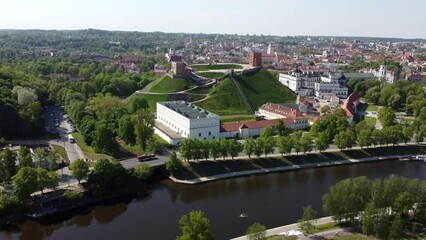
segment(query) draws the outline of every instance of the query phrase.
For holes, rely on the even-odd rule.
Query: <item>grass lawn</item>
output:
[[[242,69],[242,66],[234,64],[218,64],[216,65],[191,65],[190,67],[196,70],[211,70],[228,69]]]
[[[329,223],[318,225],[317,224],[312,232],[312,234],[318,233],[320,232],[327,231],[333,229],[339,228],[340,227],[337,223],[333,222],[331,223]]]
[[[70,161],[66,152],[65,148],[61,146],[57,145],[54,145],[52,144],[53,147],[58,153],[65,162],[69,163]]]
[[[241,171],[285,166],[320,163],[332,161],[339,161],[347,159],[354,159],[375,156],[384,156],[398,154],[426,154],[426,147],[422,146],[410,146],[393,146],[367,149],[347,150],[336,152],[327,152],[321,153],[303,154],[280,157],[257,158],[252,155],[252,159],[236,160],[232,160],[228,157],[225,161],[219,158],[215,161],[205,161],[201,160],[197,162],[183,162],[184,168],[175,176],[179,179],[188,180],[196,178],[220,174]]]
[[[190,102],[197,101],[202,99],[206,97],[206,95],[191,94],[187,94],[188,98],[187,96],[187,101]]]
[[[221,121],[224,123],[244,122],[254,121],[255,120],[255,116],[253,115],[230,115],[228,116],[221,116]]]
[[[142,97],[148,102],[148,104],[150,112],[155,112],[156,110],[156,103],[158,102],[167,101],[169,100],[169,96],[168,94],[156,95],[149,95],[147,94]]]
[[[201,73],[197,73],[197,75],[208,78],[219,78],[223,76],[224,76],[224,74],[220,72],[199,72]]]
[[[376,126],[376,123],[377,119],[373,117],[365,116],[365,118],[364,118],[368,125],[372,126]]]
[[[197,103],[197,105],[216,114],[221,115],[243,115],[247,114],[247,110],[245,105],[243,101],[239,95],[236,88],[232,83],[231,79],[227,78],[227,79],[222,80],[216,88],[216,91],[212,94],[210,98],[209,98],[204,101]]]
[[[213,88],[211,87],[207,88],[196,88],[189,91],[187,91],[187,93],[198,94],[207,94],[212,92],[213,90]]]
[[[240,84],[248,99],[251,105],[255,110],[262,105],[267,102],[276,103],[295,103],[296,95],[288,88],[279,82],[278,78],[271,73],[265,70],[260,70],[260,71],[244,74],[239,75],[235,78]]]
[[[330,238],[327,239],[334,240],[374,240],[378,238],[376,238],[371,236],[367,236],[363,234],[357,233],[354,234],[345,236],[338,236]]]
[[[113,157],[109,155],[98,153],[95,152],[91,146],[86,145],[86,144],[83,139],[83,137],[79,132],[75,132],[71,134],[75,139],[78,145],[81,149],[86,157],[90,159],[96,160],[103,159],[112,159]]]
[[[128,152],[132,154],[133,155],[140,155],[146,153],[146,151],[143,151],[141,147],[137,144],[133,145],[129,144],[127,144],[123,141],[120,139],[118,138],[116,139],[118,143],[123,150]],[[168,146],[168,143],[156,134],[154,134],[154,138],[156,138],[159,143],[165,147]]]
[[[181,78],[171,78],[168,76],[166,76],[158,83],[150,89],[150,92],[167,93],[177,92],[185,90],[190,88],[194,86],[193,84],[186,80]]]
[[[378,106],[377,105],[369,104],[366,110],[367,111],[378,111]]]

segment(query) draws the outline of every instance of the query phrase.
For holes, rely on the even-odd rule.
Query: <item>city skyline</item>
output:
[[[39,1],[19,0],[14,2],[9,1],[2,4],[3,12],[0,18],[0,29],[86,29],[90,28],[108,30],[151,32],[155,31],[172,32],[252,35],[301,36],[348,36],[371,37],[426,38],[426,21],[423,17],[416,20],[416,16],[422,16],[422,10],[426,8],[426,2],[419,0],[357,0],[349,0],[345,1],[331,0],[316,1],[312,0],[291,1],[265,0],[260,3],[244,0],[229,1],[221,0],[200,3],[194,0],[174,1],[170,0],[148,1],[124,0],[119,3],[108,0],[104,1],[96,0],[85,2],[81,0],[71,0],[59,1],[47,0]]]

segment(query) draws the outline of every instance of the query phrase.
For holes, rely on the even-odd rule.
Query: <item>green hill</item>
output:
[[[168,76],[166,76],[158,83],[150,89],[150,92],[167,93],[177,92],[185,90],[190,88],[194,86],[192,83],[184,79],[180,78],[172,78]]]
[[[248,99],[251,105],[255,110],[263,104],[267,102],[278,103],[292,103],[296,100],[296,95],[289,89],[285,86],[279,82],[278,78],[271,73],[263,69],[262,70],[255,72],[245,74],[241,74],[234,78],[239,82],[239,83]]]
[[[199,106],[216,114],[221,115],[242,115],[247,114],[247,110],[242,99],[241,98],[238,93],[230,78],[226,78],[219,83],[216,87],[215,92],[207,99],[201,102],[195,104]]]

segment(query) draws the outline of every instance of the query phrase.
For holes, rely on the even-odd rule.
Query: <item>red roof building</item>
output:
[[[283,121],[284,125],[290,128],[294,128],[296,122],[292,119],[286,118],[287,119],[282,119],[264,120],[248,122],[240,123],[229,123],[220,125],[220,138],[243,138],[259,136],[262,130],[268,127],[272,127],[276,126],[279,120]]]
[[[352,94],[348,96],[348,97],[343,103],[342,109],[346,112],[347,117],[351,119],[349,120],[352,121],[353,117],[356,113],[356,109],[360,101],[360,97],[354,92]]]
[[[299,110],[295,108],[291,108],[280,104],[268,103],[262,105],[259,109],[259,111],[260,115],[265,116],[266,119],[290,119],[294,120],[295,124],[293,127],[295,129],[304,129],[309,127],[308,118],[306,115],[302,114]]]

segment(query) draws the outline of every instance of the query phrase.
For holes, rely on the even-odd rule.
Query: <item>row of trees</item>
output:
[[[361,177],[343,180],[330,188],[329,192],[323,196],[323,210],[334,217],[337,222],[346,221],[353,224],[361,221],[363,234],[371,235],[375,235],[380,239],[402,239],[403,235],[404,227],[409,223],[417,222],[422,224],[426,223],[426,181],[414,179],[412,180],[394,176],[391,176],[384,180],[371,180],[365,177]]]

